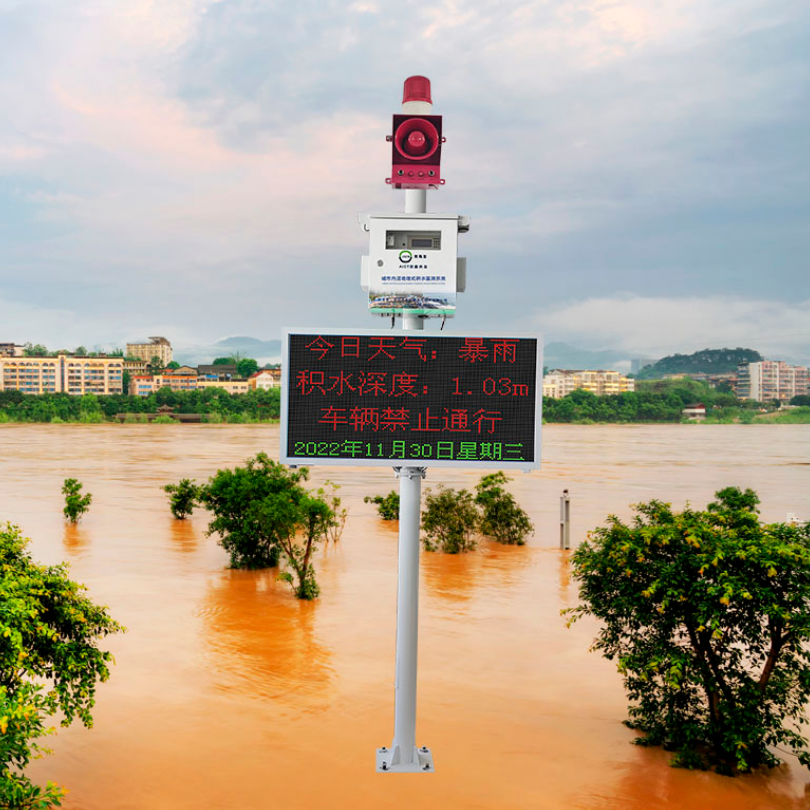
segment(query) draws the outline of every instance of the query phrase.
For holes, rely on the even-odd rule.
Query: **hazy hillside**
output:
[[[576,348],[561,342],[552,342],[544,346],[543,365],[551,369],[612,369],[622,363],[626,369],[628,365],[628,353],[611,350],[600,350],[594,351]]]
[[[246,336],[235,336],[226,338],[210,345],[183,347],[176,347],[174,351],[174,359],[183,364],[195,365],[210,363],[217,357],[227,356],[237,352],[246,357],[254,358],[261,364],[279,362],[281,353],[281,340],[269,340],[265,341]]]
[[[684,373],[722,373],[735,372],[740,363],[757,362],[764,359],[756,350],[739,348],[733,349],[726,348],[720,349],[705,349],[689,355],[675,354],[663,358],[651,366],[644,367],[638,375],[638,379],[661,379],[665,374]]]

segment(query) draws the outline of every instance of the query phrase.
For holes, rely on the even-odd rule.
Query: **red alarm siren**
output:
[[[441,149],[445,139],[442,135],[442,116],[430,114],[432,106],[431,86],[429,78],[422,76],[410,76],[404,82],[402,113],[393,116],[392,134],[386,138],[392,145],[392,175],[385,181],[396,188],[435,188],[445,183],[440,176]]]
[[[418,101],[432,104],[430,80],[426,77],[422,76],[412,76],[405,80],[403,94],[403,103]]]
[[[414,115],[398,114],[393,116],[393,134],[386,137],[392,144],[392,174],[386,181],[396,188],[422,188],[437,187],[445,183],[440,176],[441,151],[444,140],[442,136],[442,117],[434,115]]]
[[[440,135],[435,125],[424,117],[408,117],[396,128],[394,136],[394,160],[398,163],[401,159],[422,161],[426,160],[435,154],[440,145]]]

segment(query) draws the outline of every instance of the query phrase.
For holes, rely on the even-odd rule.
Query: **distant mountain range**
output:
[[[543,365],[550,369],[586,369],[599,370],[617,369],[625,371],[629,370],[630,360],[627,352],[612,350],[593,350],[580,349],[561,342],[551,342],[544,347],[543,360]]]
[[[281,340],[262,340],[248,336],[232,336],[212,344],[183,347],[175,347],[173,358],[182,364],[195,365],[210,363],[216,358],[238,353],[243,356],[255,359],[262,365],[281,362]],[[630,358],[639,354],[616,350],[590,350],[578,348],[562,342],[551,342],[544,347],[543,365],[550,369],[615,369],[627,373],[630,368]],[[736,362],[742,362],[738,353],[745,353],[748,360],[758,353],[748,350],[734,350],[724,349],[700,352],[690,356],[675,355],[660,361],[656,368],[657,374],[648,368],[643,376],[661,376],[664,372],[692,370],[722,370],[727,366],[736,368]]]
[[[246,336],[236,336],[223,339],[213,344],[187,347],[174,347],[174,359],[181,364],[195,365],[212,363],[216,357],[226,357],[237,352],[243,356],[255,359],[260,365],[279,362],[281,354],[281,340],[269,340],[265,341]]]
[[[212,344],[186,347],[174,347],[174,359],[182,364],[195,365],[202,363],[210,363],[217,357],[228,356],[237,352],[244,356],[256,359],[260,365],[279,362],[281,353],[281,340],[262,340],[247,336],[232,336]],[[551,342],[544,347],[544,365],[550,368],[589,369],[609,369],[617,367],[629,368],[628,353],[612,350],[593,351],[577,348],[561,342]]]

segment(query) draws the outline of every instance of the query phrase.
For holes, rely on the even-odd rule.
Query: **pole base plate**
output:
[[[432,753],[426,746],[418,747],[414,746],[412,755],[407,762],[403,762],[401,753],[398,748],[392,749],[384,747],[376,749],[376,772],[381,773],[431,773],[435,772]]]

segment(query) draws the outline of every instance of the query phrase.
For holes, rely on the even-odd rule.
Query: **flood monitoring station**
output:
[[[392,169],[385,182],[405,193],[405,213],[363,214],[359,222],[369,237],[369,253],[361,258],[361,282],[371,314],[401,319],[404,333],[388,330],[286,329],[282,348],[281,461],[287,464],[391,465],[400,484],[394,738],[391,745],[376,749],[376,770],[381,773],[434,772],[432,751],[416,744],[416,710],[421,484],[428,467],[482,467],[528,471],[539,467],[542,395],[542,344],[537,335],[423,334],[424,324],[431,318],[444,320],[455,315],[457,296],[466,287],[466,260],[458,255],[458,235],[469,230],[469,218],[463,215],[426,213],[427,190],[441,187],[442,117],[433,114],[430,81],[415,75],[405,81],[402,110],[392,121]]]

